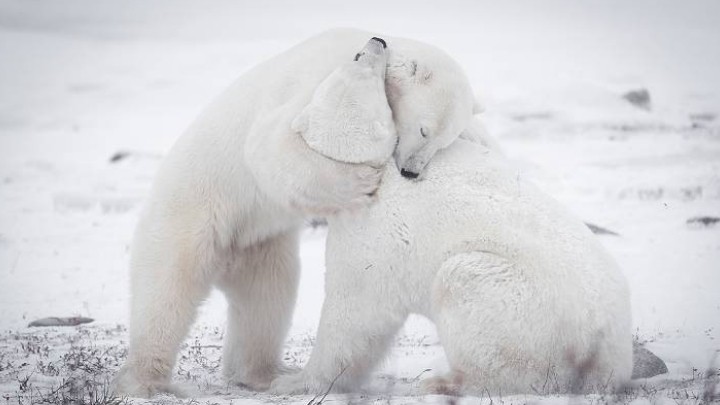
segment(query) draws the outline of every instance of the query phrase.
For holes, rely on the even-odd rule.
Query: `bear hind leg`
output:
[[[473,394],[485,393],[496,395],[528,390],[527,382],[533,375],[535,356],[533,345],[522,338],[528,331],[533,332],[533,323],[528,318],[528,306],[534,295],[522,272],[513,262],[492,253],[477,251],[452,256],[443,263],[435,278],[432,293],[433,316],[452,371],[448,376],[431,378],[422,386],[426,391],[437,393]]]

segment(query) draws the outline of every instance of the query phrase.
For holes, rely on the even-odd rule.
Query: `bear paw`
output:
[[[139,378],[136,371],[128,367],[123,367],[112,381],[112,391],[116,396],[123,397],[150,398],[157,394],[170,394],[180,398],[184,397],[183,393],[180,389],[163,379],[147,379]]]
[[[382,170],[369,166],[359,166],[353,168],[354,170],[346,176],[348,180],[343,183],[341,181],[342,186],[337,188],[338,193],[338,206],[339,210],[344,210],[351,211],[366,207],[376,201],[375,195],[380,185],[380,180],[382,177]]]
[[[303,190],[299,190],[292,200],[292,205],[302,210],[314,215],[324,216],[333,215],[343,211],[352,211],[369,206],[376,201],[376,195],[382,175],[382,169],[364,165],[347,164],[335,163],[336,168],[310,188]]]
[[[437,395],[459,396],[462,392],[462,374],[456,373],[451,373],[450,375],[427,378],[420,382],[420,389],[424,394]]]
[[[280,375],[298,373],[300,369],[296,367],[291,367],[284,364],[281,364],[276,366],[259,370],[243,372],[236,372],[226,371],[225,374],[228,381],[232,384],[247,388],[254,391],[264,391],[268,389],[275,378]]]
[[[305,373],[301,372],[293,374],[288,374],[280,376],[273,381],[270,387],[269,392],[276,395],[290,395],[317,394],[323,392],[328,388],[329,384],[322,384],[313,379],[308,377]]]

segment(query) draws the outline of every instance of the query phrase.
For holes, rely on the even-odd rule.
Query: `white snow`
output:
[[[702,396],[701,374],[720,350],[720,227],[690,227],[688,218],[704,215],[720,217],[720,7],[719,1],[619,1],[479,2],[445,1],[441,3],[364,1],[350,3],[321,0],[306,4],[287,2],[96,1],[92,0],[40,1],[0,0],[0,332],[0,396],[17,399],[21,379],[31,374],[34,387],[49,387],[72,375],[66,355],[81,347],[112,348],[121,358],[125,343],[128,307],[128,247],[135,221],[162,156],[203,107],[244,70],[317,32],[336,26],[352,26],[431,42],[446,50],[464,66],[487,110],[484,120],[509,157],[542,187],[586,220],[621,234],[600,237],[622,265],[632,287],[633,316],[638,338],[668,363],[671,372],[646,383],[659,389],[653,399],[679,400],[683,389]],[[192,397],[202,402],[307,402],[311,397],[283,399],[226,386],[216,368],[225,314],[223,297],[215,293],[205,306],[179,366],[188,373],[174,378]],[[390,361],[377,373],[364,400],[405,403],[444,401],[441,397],[417,397],[417,376],[435,373],[447,368],[431,324],[413,317],[399,337]],[[306,230],[302,240],[303,279],[286,356],[299,365],[307,359],[322,305],[324,230]],[[73,328],[28,329],[25,325],[36,318],[75,315],[94,317],[95,325]],[[643,87],[651,93],[651,110],[639,109],[621,98],[623,93]],[[54,360],[66,365],[58,376],[37,364]],[[108,159],[118,151],[130,151],[129,157],[112,165]],[[511,402],[556,401],[527,396],[504,399]],[[106,372],[118,366],[108,359]],[[327,400],[348,400],[331,394]]]

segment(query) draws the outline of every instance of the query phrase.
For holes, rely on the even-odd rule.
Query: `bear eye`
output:
[[[358,61],[361,56],[361,53],[357,53],[354,59],[354,61]]]
[[[421,126],[420,131],[421,135],[424,139],[425,138],[428,136],[426,131],[424,127],[423,129]]]

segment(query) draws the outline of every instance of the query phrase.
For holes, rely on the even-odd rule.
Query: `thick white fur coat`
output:
[[[395,164],[386,165],[376,203],[354,212],[342,212],[328,218],[329,225],[326,258],[326,294],[316,344],[306,367],[300,374],[282,376],[273,382],[272,390],[277,393],[323,392],[333,381],[335,390],[355,390],[385,353],[395,334],[409,314],[422,314],[435,322],[451,368],[450,374],[427,379],[423,386],[432,393],[529,393],[546,389],[565,392],[592,391],[616,387],[630,379],[632,368],[631,314],[628,287],[621,270],[587,227],[558,203],[527,182],[494,150],[476,125],[470,125],[465,135],[447,148],[434,153],[419,181],[404,179]],[[377,148],[378,157],[389,152],[383,147]],[[328,141],[344,143],[341,136]]]
[[[281,347],[290,324],[299,275],[297,231],[307,215],[326,215],[371,205],[383,171],[370,165],[345,163],[326,157],[311,148],[291,125],[309,103],[317,86],[345,61],[351,61],[373,34],[355,30],[334,30],[316,36],[248,71],[203,112],[170,151],[161,167],[135,233],[131,255],[131,310],[129,351],[127,361],[114,381],[115,394],[147,397],[159,392],[177,392],[171,384],[171,373],[181,344],[188,333],[198,308],[213,286],[223,291],[228,301],[228,319],[222,369],[230,382],[254,389],[266,389],[274,377],[286,370],[281,360]],[[409,68],[397,68],[386,79],[391,80],[397,96],[390,105],[403,112],[414,109],[412,94],[419,91],[426,96],[436,93],[445,94],[469,114],[473,95],[467,83],[448,88],[443,80],[421,86],[409,79],[417,72]],[[433,47],[407,40],[395,39],[406,51],[394,59],[409,59],[422,66],[424,60],[445,61],[447,77],[463,78],[461,70],[447,56]],[[429,103],[422,111],[434,116],[435,105]]]

